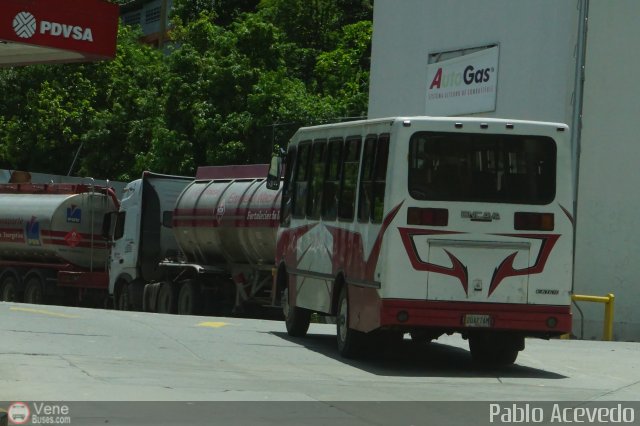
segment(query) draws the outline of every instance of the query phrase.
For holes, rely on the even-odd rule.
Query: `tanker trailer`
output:
[[[144,293],[144,310],[166,313],[196,314],[205,309],[210,310],[232,308],[233,313],[238,313],[250,306],[272,306],[272,270],[275,259],[276,236],[279,219],[281,193],[266,189],[267,165],[203,167],[198,169],[196,179],[186,187],[177,199],[171,222],[174,235],[180,249],[177,255],[160,263],[165,272],[165,281],[146,285]]]
[[[17,183],[0,185],[0,297],[5,301],[33,303],[78,303],[94,297],[103,302],[107,293],[108,280],[106,267],[109,255],[109,245],[108,236],[111,214],[118,210],[118,202],[114,193],[110,188],[100,186],[79,184],[43,184]]]

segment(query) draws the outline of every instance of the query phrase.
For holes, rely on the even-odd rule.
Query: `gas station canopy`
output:
[[[91,61],[114,58],[115,54],[119,12],[117,5],[101,0],[0,0],[0,67],[42,63],[58,63]]]

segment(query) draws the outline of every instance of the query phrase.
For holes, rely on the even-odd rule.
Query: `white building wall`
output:
[[[500,0],[479,1],[475,0],[376,0],[374,10],[374,24],[370,88],[369,117],[374,118],[397,115],[421,115],[425,113],[426,92],[428,85],[426,78],[428,54],[498,43],[500,47],[499,74],[496,112],[482,115],[512,118],[568,122],[565,117],[571,117],[571,102],[575,71],[574,55],[577,36],[578,14],[575,0],[546,0],[526,1]]]
[[[589,27],[587,42],[581,145],[582,153],[579,163],[579,174],[574,287],[578,294],[605,295],[611,291],[617,296],[614,335],[619,340],[640,340],[640,310],[635,308],[640,299],[640,264],[637,253],[640,249],[640,218],[636,211],[640,202],[637,189],[640,185],[640,145],[635,127],[640,103],[637,76],[640,72],[640,57],[637,53],[640,31],[636,21],[640,13],[640,1],[634,0],[538,0],[534,1],[494,0],[375,0],[369,109],[369,117],[424,114],[427,88],[426,73],[429,53],[498,44],[500,49],[496,111],[479,115],[572,123],[575,114],[580,112],[574,98],[580,7],[586,1],[589,5]],[[603,305],[580,302],[579,306],[586,316],[582,317],[578,309],[574,310],[574,333],[585,338],[601,338],[603,322]]]
[[[585,70],[583,121],[579,170],[579,182],[575,272],[576,289],[583,293],[603,295],[610,292],[616,295],[614,336],[618,339],[640,341],[640,261],[640,132],[637,126],[640,116],[640,86],[638,82],[640,71],[640,56],[637,51],[640,40],[640,2],[636,0],[618,0],[614,2],[590,0]],[[600,337],[602,333],[603,306],[584,303],[580,305],[586,315],[584,338]]]

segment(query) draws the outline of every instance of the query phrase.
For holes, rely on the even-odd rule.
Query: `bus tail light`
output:
[[[448,209],[432,208],[425,208],[409,207],[407,213],[407,222],[409,225],[432,226],[448,226]]]
[[[515,230],[527,230],[550,231],[554,231],[554,215],[551,213],[538,213],[520,212],[516,212],[514,216],[514,226]]]

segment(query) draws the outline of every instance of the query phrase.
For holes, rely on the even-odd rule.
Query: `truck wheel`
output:
[[[37,276],[32,276],[26,281],[25,288],[24,299],[25,303],[36,304],[44,304],[45,300],[43,284],[41,278]]]
[[[130,310],[129,283],[123,283],[120,288],[117,294],[116,309],[122,311],[126,311]]]
[[[307,333],[310,323],[311,315],[311,311],[291,305],[289,302],[289,289],[285,288],[282,295],[281,304],[282,305],[285,318],[285,323],[288,334],[293,337],[304,337]]]
[[[519,351],[524,348],[524,338],[521,336],[516,336],[507,334],[503,335],[496,333],[478,333],[469,336],[469,348],[474,362],[487,367],[498,367],[510,365],[516,361]]]
[[[341,290],[338,302],[338,310],[336,320],[336,330],[338,350],[341,355],[347,358],[357,357],[361,352],[364,342],[364,334],[353,329],[349,328],[349,306],[347,285],[343,285]]]
[[[139,280],[135,280],[130,283],[128,287],[129,299],[129,306],[131,310],[137,311],[141,311],[143,306],[144,283]]]
[[[161,282],[159,290],[157,300],[157,312],[162,313],[175,314],[177,311],[177,300],[175,288],[174,284],[170,282]]]
[[[12,275],[7,275],[2,281],[0,285],[1,294],[0,295],[2,301],[9,302],[17,302],[17,279]]]
[[[177,311],[181,315],[196,315],[200,313],[201,307],[201,302],[202,298],[199,286],[194,280],[187,280],[182,283],[179,293]]]
[[[156,303],[158,287],[158,283],[154,283],[152,284],[145,284],[143,292],[143,303],[142,308],[143,312],[156,312]]]

